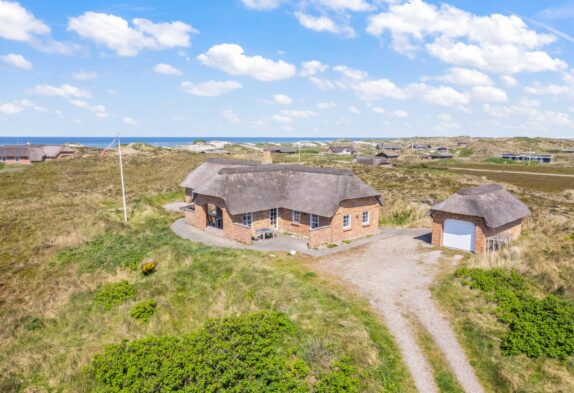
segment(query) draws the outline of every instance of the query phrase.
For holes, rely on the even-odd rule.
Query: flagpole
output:
[[[118,149],[120,168],[120,172],[122,191],[123,210],[124,212],[124,221],[126,225],[127,223],[127,212],[126,203],[125,188],[123,170],[123,166],[121,148],[121,146],[120,137],[118,133],[117,137],[118,141]]]

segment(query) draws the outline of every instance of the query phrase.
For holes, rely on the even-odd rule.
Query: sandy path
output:
[[[443,354],[461,387],[468,393],[480,393],[484,392],[475,375],[447,320],[443,316],[431,297],[430,286],[438,272],[438,261],[441,255],[440,251],[420,251],[420,247],[425,247],[424,243],[410,236],[402,235],[371,243],[360,249],[342,254],[330,256],[317,263],[316,267],[351,283],[365,296],[369,299],[377,311],[382,314],[390,331],[394,336],[419,391],[425,393],[438,392],[431,367],[417,343],[415,334],[406,315],[410,315],[417,319],[429,333]]]

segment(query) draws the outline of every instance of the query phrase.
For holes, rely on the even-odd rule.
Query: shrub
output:
[[[133,298],[136,292],[135,287],[126,280],[123,280],[117,283],[109,283],[100,287],[94,295],[93,299],[95,303],[101,306],[105,309],[110,309],[115,306],[121,304],[127,300]]]
[[[494,301],[497,305],[496,314],[501,322],[508,324],[509,330],[502,339],[501,348],[503,353],[507,355],[525,354],[530,357],[546,356],[563,359],[574,354],[574,304],[566,300],[553,295],[540,299],[533,296],[529,293],[526,282],[522,276],[516,272],[508,272],[498,269],[488,270],[463,268],[457,270],[456,275],[463,278],[462,283],[473,288],[478,289],[487,294],[489,300]]]
[[[407,208],[407,209],[396,211],[391,213],[391,214],[381,218],[381,225],[394,225],[403,226],[407,225],[411,223],[417,219],[417,213],[413,209]]]
[[[157,304],[155,300],[150,299],[150,300],[141,301],[132,307],[130,314],[133,318],[137,319],[143,322],[147,322],[151,316],[155,313],[155,311]]]
[[[264,311],[239,316],[207,321],[203,328],[182,337],[150,337],[130,342],[126,341],[106,347],[102,353],[96,355],[87,370],[87,374],[96,382],[98,391],[111,392],[169,392],[182,390],[188,392],[312,392],[310,368],[301,358],[297,357],[291,341],[297,331],[284,314],[271,311]],[[352,366],[342,363],[335,366],[332,372],[321,376],[316,387],[322,392],[354,392],[359,382]]]
[[[156,263],[152,261],[147,261],[149,262],[146,262],[141,265],[141,270],[144,276],[145,275],[149,275],[156,271]]]
[[[468,148],[462,148],[456,151],[458,157],[462,158],[466,158],[471,156],[474,152],[472,149]]]

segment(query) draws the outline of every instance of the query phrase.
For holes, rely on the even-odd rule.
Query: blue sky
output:
[[[119,132],[127,136],[318,136],[388,137],[446,135],[574,137],[574,1],[492,1],[292,0],[143,1],[0,1],[0,136],[102,136]]]

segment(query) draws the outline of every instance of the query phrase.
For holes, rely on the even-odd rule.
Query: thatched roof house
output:
[[[515,239],[520,235],[522,220],[530,214],[528,207],[498,184],[492,184],[462,189],[446,200],[432,207],[430,213],[433,219],[433,225],[432,240],[433,244],[470,251],[480,254],[490,250],[497,241],[509,241]]]
[[[400,150],[402,149],[401,145],[397,144],[387,143],[380,143],[376,145],[376,149],[381,150]]]
[[[376,156],[374,157],[357,157],[354,161],[354,163],[366,165],[379,166],[390,166],[391,162],[386,159],[385,157]]]
[[[356,150],[352,147],[354,146],[336,146],[332,145],[328,148],[327,152],[331,154],[356,154]]]
[[[276,231],[292,232],[309,238],[309,246],[314,247],[324,243],[335,243],[347,239],[375,234],[378,230],[378,209],[382,201],[379,193],[361,181],[348,170],[331,168],[317,168],[294,165],[262,165],[258,162],[237,160],[212,159],[207,161],[189,174],[181,184],[186,190],[186,200],[191,204],[186,213],[187,223],[203,229],[209,226],[222,230],[225,236],[249,244],[259,228],[269,228]]]
[[[397,158],[399,157],[399,153],[395,151],[390,150],[388,151],[383,151],[377,154],[377,157],[383,157],[387,159],[392,159]]]
[[[297,150],[295,148],[291,147],[285,147],[281,146],[279,147],[267,147],[263,149],[266,151],[268,151],[272,153],[285,154],[293,154],[297,152]]]
[[[32,147],[28,145],[5,145],[0,147],[0,162],[11,164],[30,164],[33,162],[39,162],[44,160],[46,156],[42,149],[37,147]]]

